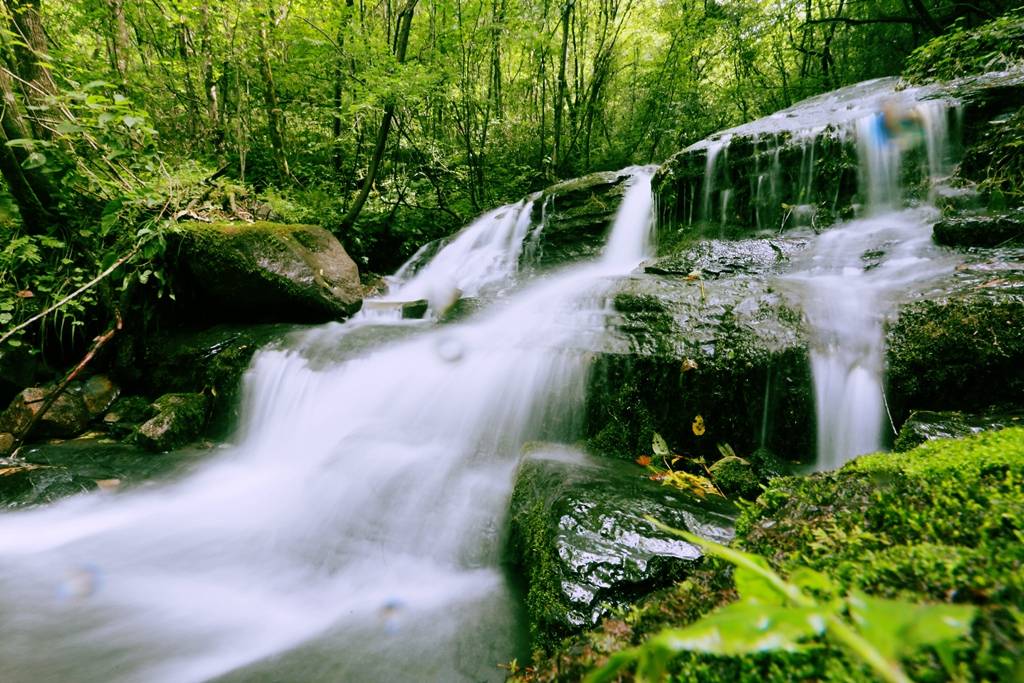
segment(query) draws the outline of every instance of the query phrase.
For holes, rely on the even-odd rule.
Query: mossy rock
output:
[[[965,413],[958,411],[913,411],[901,427],[894,444],[894,450],[898,452],[908,451],[923,443],[933,440],[962,437],[983,431],[1002,429],[1007,427],[1024,425],[1024,411],[1018,409],[991,410],[983,413]]]
[[[630,173],[625,171],[595,173],[556,184],[543,190],[534,202],[531,221],[535,226],[543,222],[544,227],[524,252],[522,258],[525,265],[545,267],[596,256],[602,248],[603,239],[616,215]]]
[[[935,225],[933,231],[935,241],[940,244],[957,247],[987,247],[1024,245],[1024,210],[981,215],[958,216],[945,218]]]
[[[637,465],[592,459],[560,446],[541,446],[531,451],[519,468],[511,504],[509,553],[512,562],[524,572],[527,587],[526,606],[534,647],[549,649],[570,633],[593,627],[608,612],[693,571],[703,558],[699,548],[654,528],[644,518],[646,514],[720,542],[731,538],[732,507],[721,499],[700,499],[690,493],[650,481],[645,470]]]
[[[208,402],[203,394],[174,393],[161,396],[153,404],[155,415],[140,426],[135,434],[135,441],[150,451],[166,451],[183,446],[197,439],[202,433],[206,423]]]
[[[735,545],[763,556],[783,575],[805,565],[825,573],[844,589],[857,588],[873,595],[923,602],[951,602],[978,606],[970,639],[953,650],[953,672],[958,681],[1018,681],[1024,676],[1021,613],[1024,608],[1024,428],[1015,427],[960,439],[931,441],[909,452],[862,456],[834,473],[776,479],[755,505],[745,508],[738,523]],[[530,681],[575,681],[619,651],[639,643],[665,628],[689,624],[719,606],[735,600],[730,568],[714,560],[678,584],[640,600],[635,608],[605,621],[600,629],[569,640],[550,656],[537,659]],[[826,642],[796,653],[769,653],[726,658],[688,652],[672,661],[673,680],[723,682],[874,681],[870,673]],[[950,674],[933,651],[924,651],[902,663],[913,681],[948,681]]]
[[[251,322],[321,322],[346,318],[359,310],[363,298],[357,266],[334,236],[320,226],[261,223],[252,224],[230,223],[180,223],[170,245],[170,253],[177,256],[176,278],[182,305],[196,310],[196,317],[221,321],[240,320]]]
[[[1002,295],[996,289],[990,295],[973,293],[941,299],[918,301],[903,308],[895,322],[887,329],[888,399],[896,422],[905,419],[910,409],[941,410],[952,408],[967,411],[983,410],[995,403],[1018,404],[1024,392],[1024,300],[1017,295]]]

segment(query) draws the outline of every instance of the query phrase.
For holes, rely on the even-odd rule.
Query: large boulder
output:
[[[170,250],[177,258],[182,303],[202,314],[221,320],[228,319],[275,322],[318,322],[346,318],[361,307],[362,297],[358,268],[332,233],[318,226],[265,223],[251,224],[229,223],[180,223]]]
[[[887,395],[891,412],[898,425],[911,410],[983,410],[995,403],[1020,406],[1024,390],[1024,286],[1023,279],[1020,283],[1005,282],[1003,289],[999,286],[955,292],[947,296],[918,300],[905,306],[887,331],[888,345]],[[989,282],[1001,279],[989,272]]]
[[[222,324],[199,330],[180,329],[155,334],[142,338],[126,337],[118,347],[115,363],[115,376],[130,392],[152,396],[168,392],[189,393],[204,392],[210,399],[211,418],[208,426],[215,435],[222,435],[231,429],[238,415],[242,378],[255,352],[264,345],[282,337],[296,326],[285,324],[263,324],[255,325]]]
[[[511,504],[509,552],[514,563],[523,570],[527,583],[526,604],[534,646],[549,649],[564,636],[593,626],[615,606],[622,606],[655,589],[681,578],[701,563],[701,549],[650,525],[645,516],[723,543],[732,538],[733,508],[717,495],[703,500],[690,493],[650,481],[645,470],[637,465],[607,460],[594,460],[578,452],[555,445],[535,445],[520,465]]]
[[[88,426],[90,415],[81,397],[77,392],[65,391],[60,394],[38,420],[33,429],[33,436],[67,438],[78,435]],[[23,434],[43,407],[51,390],[40,387],[30,387],[19,393],[0,416],[0,430],[19,435]]]
[[[789,458],[813,455],[813,405],[807,335],[801,316],[771,284],[771,277],[785,269],[791,255],[803,248],[806,240],[699,241],[677,246],[673,254],[647,262],[644,271],[618,280],[609,291],[612,312],[592,367],[586,410],[586,431],[592,448],[604,454],[630,460],[649,451],[653,431],[663,435],[675,452],[719,458],[717,443],[729,443],[739,455],[747,456],[763,445]],[[697,416],[701,416],[705,431],[697,435],[691,427]]]
[[[956,247],[993,247],[1013,245],[1024,245],[1024,208],[1013,211],[974,215],[970,214],[945,217],[936,224],[933,231],[935,241],[940,244]]]

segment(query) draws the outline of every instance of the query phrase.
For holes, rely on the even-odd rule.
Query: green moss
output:
[[[560,589],[560,575],[555,562],[551,555],[549,510],[543,499],[528,500],[536,483],[534,479],[538,476],[538,470],[528,470],[520,472],[510,507],[520,511],[512,518],[515,527],[511,536],[515,545],[510,552],[520,560],[526,571],[526,578],[529,589],[526,596],[526,607],[529,618],[531,642],[541,651],[552,651],[568,632],[565,626],[565,616],[569,608]]]
[[[921,601],[949,601],[979,605],[971,640],[956,651],[953,671],[948,673],[935,654],[927,651],[903,663],[914,681],[1002,681],[1021,680],[1024,636],[1024,428],[1012,428],[956,440],[933,440],[907,453],[866,455],[834,473],[776,479],[765,493],[740,516],[736,542],[745,549],[765,556],[784,574],[799,566],[810,566],[831,575],[842,587],[863,589],[871,594]],[[673,588],[654,595],[623,618],[621,626],[608,621],[602,629],[566,645],[550,659],[540,661],[537,681],[577,681],[564,673],[601,664],[611,654],[669,626],[687,624],[719,605],[734,600],[728,569],[714,563]],[[723,659],[689,654],[673,662],[674,679],[680,681],[866,681],[872,678],[825,644],[797,653]]]
[[[981,409],[1000,401],[1015,402],[1024,392],[1024,375],[1019,371],[1024,365],[1024,302],[1013,299],[973,295],[967,298],[918,302],[906,307],[888,333],[888,377],[890,405],[897,421],[903,421],[909,408],[941,410],[947,407],[951,396],[955,396],[957,407],[964,410]]]

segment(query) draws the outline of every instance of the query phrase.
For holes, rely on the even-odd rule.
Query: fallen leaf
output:
[[[638,465],[646,467],[651,464],[652,460],[651,456],[647,455],[641,455],[634,460]]]
[[[35,294],[30,290],[20,290],[15,295],[16,297],[25,299],[30,298],[34,298]]]
[[[99,490],[106,492],[117,490],[120,486],[121,482],[119,479],[104,479],[95,481]]]
[[[684,278],[688,281],[692,281],[700,279],[702,274],[700,269],[691,272]]]
[[[692,425],[692,429],[693,433],[697,436],[701,436],[705,433],[706,429],[703,417],[701,415],[697,415],[694,419]]]
[[[687,358],[682,362],[681,371],[684,373],[691,370],[695,370],[699,367],[694,359]]]

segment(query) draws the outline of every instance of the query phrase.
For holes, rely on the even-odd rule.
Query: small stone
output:
[[[96,417],[108,409],[120,395],[120,388],[104,375],[96,375],[91,377],[82,385],[81,396],[87,410],[91,417]]]

